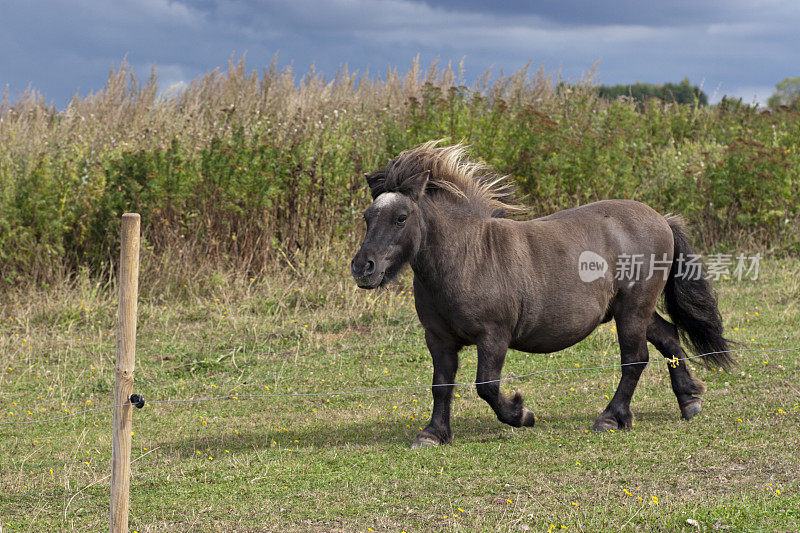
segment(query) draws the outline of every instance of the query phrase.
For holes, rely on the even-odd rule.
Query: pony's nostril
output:
[[[366,262],[365,275],[369,275],[373,273],[375,269],[375,265],[373,261],[369,260]]]

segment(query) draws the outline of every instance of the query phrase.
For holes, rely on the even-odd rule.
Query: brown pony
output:
[[[364,213],[367,229],[363,244],[351,263],[351,272],[360,288],[375,289],[392,280],[407,262],[414,272],[415,305],[433,361],[433,412],[429,425],[419,433],[412,446],[428,446],[451,442],[450,409],[460,349],[467,345],[478,345],[477,392],[494,410],[499,420],[513,426],[534,426],[535,418],[518,392],[509,398],[502,394],[498,383],[508,348],[539,354],[562,350],[585,338],[604,322],[615,319],[622,359],[621,379],[614,397],[594,422],[594,430],[630,428],[634,419],[629,404],[648,357],[648,340],[667,358],[685,357],[678,331],[710,365],[728,367],[732,362],[714,292],[699,270],[690,271],[686,257],[692,255],[679,218],[661,215],[643,203],[626,200],[600,201],[529,221],[508,220],[504,215],[524,211],[510,202],[514,188],[485,165],[468,159],[463,146],[440,146],[434,141],[405,151],[366,177],[374,202]],[[683,418],[689,419],[700,412],[704,386],[681,361],[668,365],[672,384]],[[670,323],[655,310],[662,293]]]

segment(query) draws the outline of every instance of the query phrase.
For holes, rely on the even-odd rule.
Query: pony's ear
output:
[[[377,171],[370,173],[364,175],[366,181],[370,189],[371,194],[374,201],[381,193],[385,192],[384,188],[385,174],[382,172]]]
[[[430,171],[426,170],[415,175],[403,181],[403,182],[399,189],[400,192],[410,197],[415,202],[419,200],[423,194],[428,183],[430,175]]]

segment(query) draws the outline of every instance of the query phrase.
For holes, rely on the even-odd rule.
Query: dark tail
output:
[[[674,258],[664,292],[666,311],[680,332],[682,339],[689,344],[698,355],[704,354],[703,361],[708,368],[729,368],[735,363],[730,354],[730,341],[723,337],[723,326],[715,292],[701,270],[693,270],[686,264],[693,255],[684,230],[684,222],[680,217],[666,216],[674,237]]]

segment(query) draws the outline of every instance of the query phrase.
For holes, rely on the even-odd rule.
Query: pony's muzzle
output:
[[[351,262],[351,273],[359,287],[363,288],[372,289],[376,288],[380,283],[382,276],[376,274],[376,263],[371,259],[364,258],[361,254],[357,254],[355,258]]]

